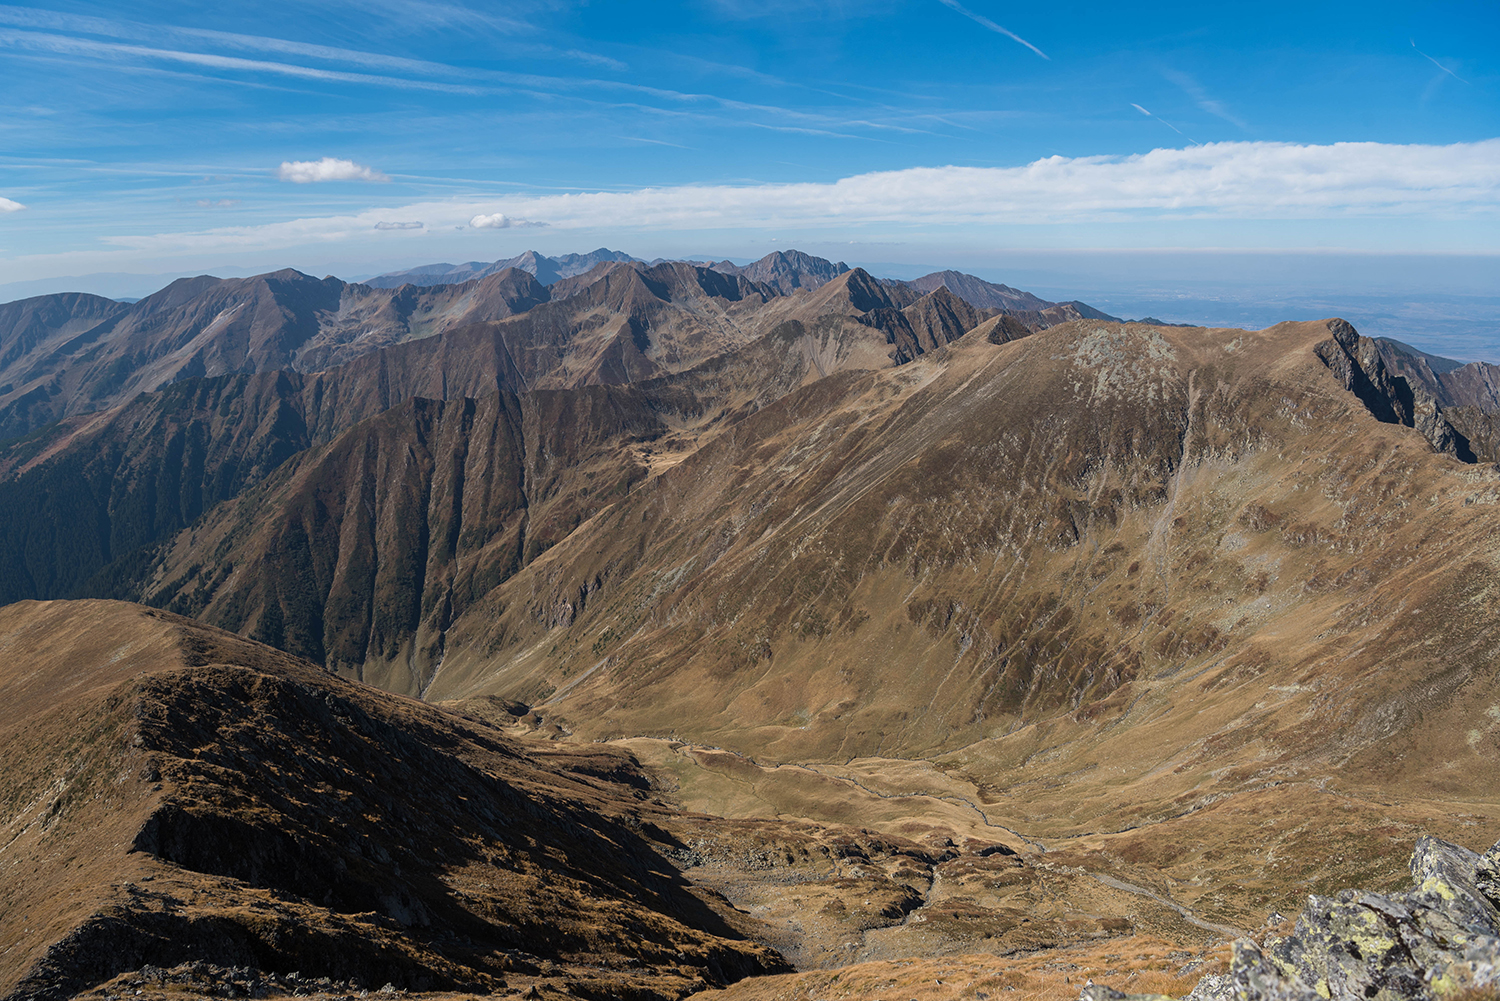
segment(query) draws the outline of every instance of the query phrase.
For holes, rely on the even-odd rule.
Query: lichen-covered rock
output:
[[[1417,842],[1411,861],[1415,889],[1388,897],[1349,889],[1332,898],[1311,896],[1291,935],[1265,943],[1267,956],[1282,972],[1303,982],[1324,997],[1394,1001],[1429,998],[1469,986],[1481,986],[1500,980],[1500,912],[1480,888],[1479,868],[1483,859],[1500,855],[1499,845],[1484,856],[1435,838],[1425,837]]]
[[[1229,975],[1204,977],[1184,1001],[1436,1001],[1462,990],[1500,984],[1500,842],[1482,855],[1435,838],[1425,837],[1416,842],[1410,864],[1415,886],[1408,892],[1387,896],[1350,889],[1331,897],[1312,895],[1289,936],[1267,940],[1263,947],[1250,940],[1236,941]],[[1146,1001],[1151,995],[1126,995],[1102,985],[1090,985],[1080,1001]]]
[[[1089,984],[1083,988],[1080,994],[1079,1001],[1177,1001],[1169,995],[1151,994],[1128,994],[1100,984]]]
[[[1242,940],[1235,943],[1234,956],[1228,978],[1231,983],[1230,997],[1237,1001],[1323,1001],[1324,996],[1313,990],[1299,978],[1289,975],[1268,959],[1252,941]]]
[[[1202,977],[1192,991],[1182,1001],[1230,1001],[1233,997],[1233,978],[1227,975],[1208,974]]]

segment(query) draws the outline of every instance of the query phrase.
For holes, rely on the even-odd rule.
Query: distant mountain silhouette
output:
[[[629,262],[639,260],[621,252],[601,248],[586,254],[568,254],[557,257],[548,257],[531,250],[515,257],[490,263],[474,262],[459,265],[441,264],[426,265],[384,274],[368,279],[362,283],[378,288],[397,288],[405,284],[426,286],[461,283],[481,278],[511,268],[530,273],[545,287],[561,279],[583,273],[604,262]]]

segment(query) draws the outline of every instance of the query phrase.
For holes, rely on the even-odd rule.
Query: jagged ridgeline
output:
[[[743,277],[681,264],[623,267],[606,264],[547,288],[513,267],[461,284],[379,290],[285,272],[238,281],[186,280],[132,306],[79,296],[48,296],[4,306],[0,335],[7,354],[0,389],[0,425],[30,435],[10,444],[4,456],[5,553],[0,559],[0,600],[130,591],[146,546],[171,536],[295,455],[413,398],[462,401],[508,392],[518,400],[540,390],[640,383],[705,364],[705,373],[654,389],[652,407],[701,421],[731,403],[723,388],[738,380],[733,406],[755,406],[784,392],[812,372],[907,359],[954,339],[985,316],[940,288],[927,295],[820,262],[838,281],[810,296],[789,298]],[[780,281],[797,274],[803,287],[821,284],[791,265],[817,259],[775,256],[751,271]],[[626,417],[625,437],[661,434],[660,420]],[[795,358],[767,357],[786,343],[802,341]],[[802,333],[807,320],[822,330],[816,350]],[[583,428],[583,438],[612,434],[608,427]],[[64,415],[63,423],[32,430],[39,421]],[[859,329],[841,339],[833,328],[851,324]],[[236,373],[194,379],[203,370]],[[112,411],[97,408],[115,400],[128,401]]]
[[[776,890],[746,864],[714,886],[765,926],[733,926],[798,965],[886,961],[917,951],[1032,951],[1121,936],[1218,936],[1349,884],[1394,893],[1417,836],[1492,843],[1500,816],[1491,788],[1500,750],[1496,428],[1493,372],[1362,337],[1344,320],[1289,322],[1257,332],[1132,323],[951,272],[905,284],[790,252],[748,265],[545,258],[445,267],[389,289],[285,272],[230,282],[190,279],[134,305],[51,296],[0,307],[0,426],[16,436],[0,447],[0,600],[115,597],[165,610],[236,637],[235,658],[286,656],[516,732],[613,743],[667,806],[742,818],[791,817],[864,829],[866,861],[821,871],[817,921],[780,889],[808,881],[793,833],[764,851]],[[714,854],[658,838],[676,864]],[[757,971],[782,962],[724,945]],[[696,931],[730,941],[730,926],[688,921]],[[443,984],[489,983],[452,969]],[[433,978],[426,953],[407,973]]]

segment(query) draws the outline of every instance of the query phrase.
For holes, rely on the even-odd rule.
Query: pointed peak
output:
[[[299,281],[319,282],[319,279],[292,268],[285,268],[276,271],[254,276],[244,280],[247,282],[264,281],[301,282]]]

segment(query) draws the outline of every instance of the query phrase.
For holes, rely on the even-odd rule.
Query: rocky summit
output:
[[[0,997],[500,995],[552,998],[1032,998],[1443,999],[1496,988],[1500,733],[1500,406],[1493,366],[1452,362],[1322,317],[1252,331],[1136,323],[948,270],[905,283],[790,250],[748,264],[654,261],[605,252],[414,268],[368,284],[281,271],[249,279],[188,278],[132,305],[67,294],[0,307]]]

